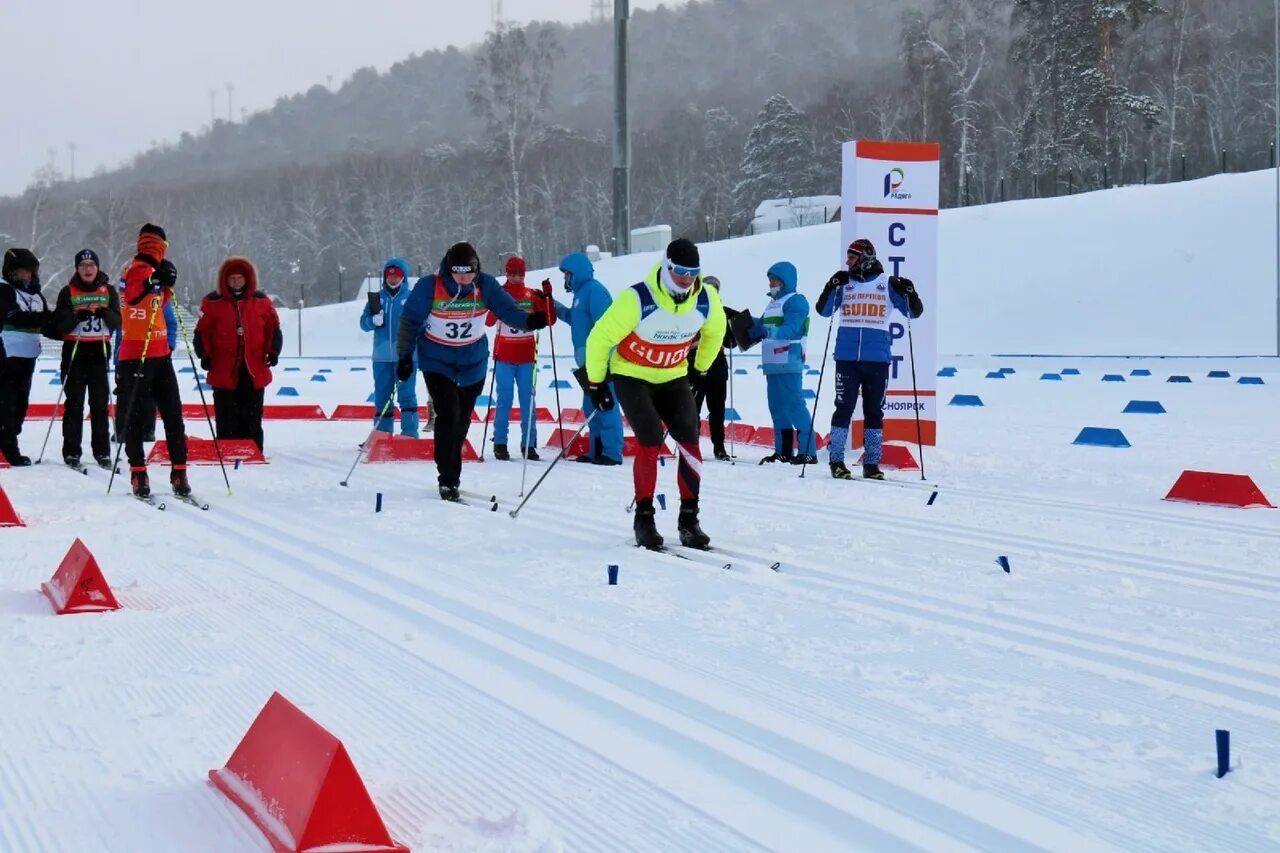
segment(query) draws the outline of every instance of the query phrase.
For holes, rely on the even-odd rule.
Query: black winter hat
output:
[[[468,242],[459,242],[451,246],[447,251],[444,259],[446,271],[454,273],[480,273],[480,266],[477,253],[473,246]]]
[[[666,252],[667,259],[675,264],[688,267],[700,267],[700,259],[698,247],[691,241],[685,238],[679,238],[669,243]]]
[[[167,242],[167,235],[162,227],[149,223],[145,223],[141,228],[138,236],[141,237],[148,234],[154,235]]]
[[[4,254],[2,267],[0,267],[0,276],[8,279],[13,272],[19,269],[26,269],[34,275],[38,274],[39,266],[39,260],[30,250],[23,248],[10,248]]]
[[[92,261],[97,266],[101,267],[99,256],[91,249],[86,248],[78,252],[75,256],[75,266],[77,267],[82,263],[86,261]]]

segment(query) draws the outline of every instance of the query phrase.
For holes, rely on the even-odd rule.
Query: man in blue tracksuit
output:
[[[546,311],[523,312],[492,275],[482,273],[477,253],[470,243],[462,242],[449,247],[437,273],[419,278],[403,307],[398,327],[396,376],[402,383],[414,378],[415,354],[436,413],[435,454],[441,499],[460,502],[461,456],[475,403],[483,388],[489,360],[489,347],[485,319],[490,311],[505,325],[534,332],[549,325]]]
[[[797,272],[793,263],[782,261],[771,266],[767,273],[771,301],[760,318],[755,319],[747,331],[744,348],[762,342],[762,363],[767,385],[767,398],[775,435],[775,452],[760,462],[789,462],[793,464],[817,464],[812,418],[803,398],[802,380],[806,368],[805,345],[809,328],[809,304],[806,298],[797,292]],[[792,449],[795,438],[798,442],[795,455]]]
[[[416,390],[416,376],[411,376],[408,381],[398,382],[396,375],[398,325],[409,294],[409,288],[404,286],[409,274],[409,266],[405,260],[397,257],[389,259],[384,267],[381,286],[376,294],[370,293],[359,319],[360,329],[373,333],[372,367],[375,386],[374,394],[375,430],[388,433],[394,433],[393,418],[390,411],[379,417],[387,408],[394,387],[401,414],[401,431],[404,436],[415,438],[419,437],[419,417]]]
[[[566,306],[556,300],[556,316],[571,325],[576,366],[586,369],[586,342],[591,330],[612,304],[612,297],[604,285],[594,278],[594,266],[584,253],[574,252],[562,259],[559,268],[564,275],[565,290],[573,294],[572,306]],[[616,407],[608,411],[602,411],[590,422],[591,452],[577,458],[577,462],[592,462],[599,465],[620,465],[622,461],[623,432],[620,410]],[[583,405],[584,414],[589,417],[595,408],[590,396],[584,392]]]
[[[835,410],[832,417],[829,456],[831,475],[838,479],[853,479],[843,461],[849,441],[848,431],[860,389],[863,397],[864,435],[864,478],[885,479],[879,467],[883,440],[883,406],[889,374],[892,341],[890,315],[894,309],[914,319],[923,313],[923,304],[910,279],[886,275],[870,241],[859,237],[847,249],[847,270],[837,271],[826,284],[817,304],[819,315],[830,318],[838,309],[840,313],[835,354]]]

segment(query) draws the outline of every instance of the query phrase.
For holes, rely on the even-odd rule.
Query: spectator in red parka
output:
[[[258,289],[256,267],[245,257],[229,257],[219,268],[216,288],[203,299],[193,341],[194,350],[207,374],[207,383],[213,390],[217,437],[221,439],[252,439],[260,449],[264,446],[262,425],[264,389],[272,380],[271,368],[277,364],[283,341],[278,315],[270,299]]]

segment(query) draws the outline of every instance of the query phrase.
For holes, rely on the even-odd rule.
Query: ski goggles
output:
[[[669,262],[668,267],[673,276],[682,276],[697,277],[701,271],[700,266],[686,266]]]

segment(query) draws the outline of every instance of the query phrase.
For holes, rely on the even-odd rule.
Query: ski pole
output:
[[[812,437],[816,421],[816,414],[825,372],[825,367],[831,342],[831,336],[836,312],[833,311],[829,320],[828,328],[821,366],[819,379],[812,409],[810,427],[810,432]],[[806,458],[801,468],[800,478],[804,478],[809,454],[805,453]],[[816,451],[816,435],[812,439]]]
[[[491,380],[488,397],[488,407],[483,428],[481,449],[479,457],[479,461],[483,462],[485,450],[487,446],[487,434],[490,420],[496,419],[497,415],[493,395],[496,378],[496,355],[491,370]]]
[[[378,423],[387,416],[397,395],[399,381],[392,383],[390,394],[381,411],[376,418],[368,436],[358,449],[357,454],[347,475],[338,485],[347,487],[350,478],[377,430]]]
[[[553,376],[553,386],[556,400],[558,428],[561,436],[564,428],[558,383],[559,383],[554,342],[554,331],[549,328],[549,335]],[[549,303],[548,310],[554,312],[554,302],[550,296],[549,279],[544,281],[544,292]]]
[[[130,390],[129,398],[124,409],[124,433],[117,445],[116,456],[109,479],[107,493],[110,494],[118,468],[118,464],[129,434],[139,387],[142,383],[144,368],[148,350],[157,315],[163,302],[163,296],[153,295],[152,307],[149,315],[146,336],[144,340],[140,358],[134,377],[134,383]],[[123,332],[120,340],[123,345]]]
[[[233,495],[220,447],[219,439],[213,423],[203,389],[204,384],[199,378],[193,351],[186,332],[185,323],[182,318],[182,313],[175,310],[175,315],[178,320],[181,339],[188,353],[193,372],[197,379],[197,388],[211,433],[215,450],[215,454],[222,472],[227,489],[228,496]]]
[[[521,484],[519,496],[523,496],[526,479],[530,444],[530,433],[536,432],[536,420],[537,416],[536,399],[536,393],[538,374],[538,351],[540,339],[540,335],[535,332],[535,349],[533,361],[531,365],[531,392],[528,413],[522,409],[521,439],[522,437],[522,458]],[[524,417],[528,417],[529,429],[527,434],[524,428]]]
[[[600,410],[596,408],[584,421],[579,427],[569,442],[562,443],[561,449],[554,460],[550,464],[545,472],[541,475],[521,501],[519,505],[509,512],[509,516],[514,519],[554,468],[565,456],[569,448],[588,426]]]
[[[918,453],[920,457],[921,481],[925,480],[925,466],[919,410],[919,403],[911,326],[910,306],[908,303],[907,320],[907,325],[912,382],[913,400],[913,407],[915,414]]]
[[[67,379],[74,365],[74,361],[76,356],[80,340],[78,337],[74,342],[66,370],[63,374],[61,378],[62,385],[60,387],[56,402],[50,417],[49,425],[46,434],[40,453],[35,464],[41,464],[51,433],[53,424],[57,416],[58,407],[61,403]]]

